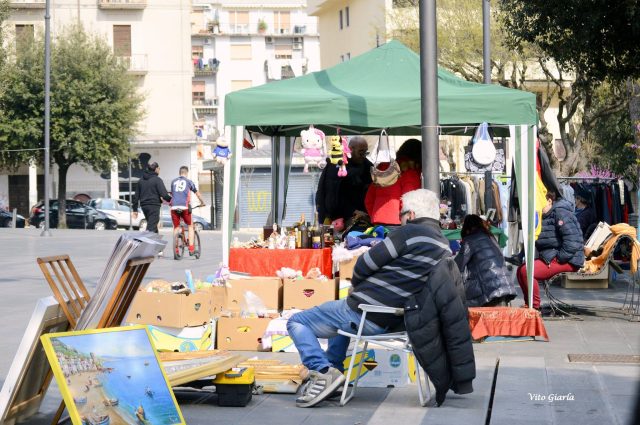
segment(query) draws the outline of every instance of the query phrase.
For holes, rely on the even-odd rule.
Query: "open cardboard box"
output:
[[[355,265],[359,256],[357,256],[348,261],[339,262],[339,276],[341,280],[348,279],[352,279]]]
[[[192,294],[180,294],[138,291],[129,309],[126,322],[130,323],[180,328],[192,326],[199,326],[209,323],[211,318],[210,295],[208,291],[198,291]]]
[[[219,317],[217,325],[217,348],[220,350],[237,350],[258,351],[262,350],[262,338],[271,319],[269,318],[252,318],[230,317]]]
[[[283,309],[307,309],[321,304],[327,301],[332,301],[337,299],[337,291],[336,280],[332,279],[328,280],[304,279],[285,279],[284,283],[283,298]]]
[[[245,292],[250,291],[257,295],[264,304],[267,310],[280,311],[282,304],[282,280],[277,277],[251,277],[242,279],[231,279],[227,281],[226,293],[225,310],[233,312],[237,312],[241,310],[244,303],[244,296]]]

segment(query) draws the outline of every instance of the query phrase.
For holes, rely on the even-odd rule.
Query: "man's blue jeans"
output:
[[[346,299],[327,302],[308,310],[295,314],[288,320],[287,327],[290,336],[294,342],[299,353],[303,364],[310,370],[320,371],[331,366],[341,371],[345,370],[343,364],[350,339],[337,333],[338,329],[353,333],[357,333],[362,314],[354,311],[347,305]],[[383,333],[387,330],[368,320],[366,320],[362,335],[374,335]],[[326,354],[321,348],[317,338],[328,338],[329,342]]]

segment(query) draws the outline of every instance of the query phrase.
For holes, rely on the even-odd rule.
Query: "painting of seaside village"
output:
[[[146,329],[142,327],[123,327],[108,329],[49,334],[42,337],[43,344],[74,425],[97,425],[146,424],[161,425],[184,424],[184,420],[158,361]]]

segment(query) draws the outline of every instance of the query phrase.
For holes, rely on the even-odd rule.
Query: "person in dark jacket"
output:
[[[320,224],[329,224],[336,219],[343,218],[345,222],[356,213],[365,211],[364,199],[368,188],[372,181],[370,171],[372,164],[366,157],[368,153],[368,145],[366,140],[359,135],[350,139],[349,146],[351,150],[351,157],[346,166],[348,175],[344,177],[338,177],[338,168],[329,164],[323,170],[320,177],[316,194],[316,203]]]
[[[589,194],[582,190],[576,190],[575,195],[575,214],[581,229],[585,241],[590,237],[598,223],[596,212],[594,208],[592,207]]]
[[[560,273],[567,272],[574,272],[583,266],[585,258],[583,236],[571,204],[562,198],[558,199],[556,192],[550,191],[546,194],[547,204],[542,211],[542,229],[535,243],[536,249],[536,259],[533,265],[533,308],[540,310],[540,293],[538,279],[546,280]],[[516,275],[526,303],[528,302],[527,272],[527,265],[525,264],[518,268]],[[526,304],[522,307],[530,307]]]
[[[513,281],[509,279],[503,255],[495,239],[491,234],[485,221],[479,215],[471,214],[465,217],[461,232],[462,239],[461,248],[454,259],[461,273],[467,272],[464,283],[466,298],[466,305],[470,307],[505,305],[517,296]]]
[[[405,194],[402,198],[403,206],[400,216],[402,226],[396,229],[383,241],[374,246],[357,260],[354,270],[351,294],[345,299],[327,302],[314,308],[292,315],[287,324],[287,329],[296,346],[303,364],[310,370],[310,382],[296,402],[297,407],[312,407],[325,399],[344,383],[343,364],[350,338],[337,334],[338,329],[353,332],[361,322],[361,313],[357,306],[361,303],[393,307],[404,307],[409,298],[424,291],[431,272],[440,259],[452,257],[448,242],[439,228],[439,203],[436,194],[425,189],[419,189]],[[437,356],[444,362],[427,365],[433,369],[425,369],[430,377],[435,373],[449,376],[449,367],[455,367],[462,363],[469,364],[469,350],[460,349],[464,342],[457,345],[457,341],[467,341],[472,363],[474,359],[465,307],[454,289],[454,297],[443,301],[439,306],[448,305],[447,312],[457,319],[454,324],[445,318],[437,324],[437,334],[430,334],[429,339],[437,339],[441,344]],[[367,315],[363,335],[375,335],[403,327],[403,317],[379,313]],[[467,372],[455,377],[461,377],[455,386],[447,384],[444,392],[453,386],[468,389],[470,382],[475,376],[475,365],[472,374]],[[320,348],[317,338],[329,338],[329,344],[326,352]],[[465,359],[460,360],[460,354],[464,352]],[[450,338],[454,328],[456,337]]]
[[[158,226],[160,215],[160,209],[162,200],[170,201],[171,197],[168,193],[163,182],[159,176],[160,167],[155,161],[148,166],[138,184],[132,201],[133,217],[137,219],[137,211],[139,205],[147,221],[147,231],[158,233]]]

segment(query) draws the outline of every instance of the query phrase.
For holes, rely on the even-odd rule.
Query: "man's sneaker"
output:
[[[303,393],[300,397],[296,399],[296,407],[312,407],[324,400],[334,392],[339,387],[344,383],[345,379],[344,375],[338,370],[332,367],[325,374],[316,371],[311,371],[309,381],[304,389]]]
[[[332,393],[327,397],[326,398],[327,400],[341,397],[344,387],[344,385],[341,385]]]

